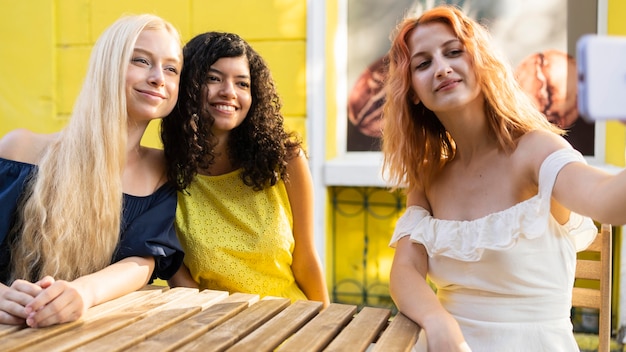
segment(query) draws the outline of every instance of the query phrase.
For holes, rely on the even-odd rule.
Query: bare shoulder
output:
[[[289,155],[287,159],[287,170],[288,174],[296,172],[308,172],[309,168],[308,162],[308,158],[304,150],[298,148],[297,150],[293,150]]]
[[[39,134],[26,129],[17,129],[9,132],[0,139],[0,157],[8,159],[33,164],[37,164],[43,152],[56,138],[57,134]]]
[[[520,138],[516,149],[513,155],[517,162],[531,165],[538,170],[538,169],[547,156],[560,149],[567,148],[571,148],[571,145],[561,136],[552,132],[547,131],[536,130],[527,133]]]
[[[308,159],[305,152],[301,149],[294,151],[291,155],[287,161],[287,175],[286,184],[287,188],[294,187],[297,192],[298,187],[302,187],[306,184],[311,184],[311,175],[308,163]]]

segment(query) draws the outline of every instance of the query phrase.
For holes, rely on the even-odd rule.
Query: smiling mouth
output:
[[[223,111],[232,112],[237,110],[237,108],[231,105],[214,104],[213,106],[218,110]]]
[[[460,82],[460,80],[449,80],[439,85],[435,90],[437,92],[450,86],[456,84]]]
[[[167,98],[163,95],[159,93],[150,91],[140,90],[139,91],[140,93],[154,97],[162,99],[166,99]]]

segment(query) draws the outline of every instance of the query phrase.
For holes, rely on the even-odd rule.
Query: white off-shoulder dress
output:
[[[530,351],[570,352],[579,350],[573,335],[570,313],[577,252],[586,248],[595,238],[597,228],[591,219],[572,212],[567,223],[561,225],[550,214],[551,193],[559,171],[569,162],[586,162],[581,154],[573,149],[566,148],[554,152],[545,159],[540,169],[538,194],[509,208],[472,221],[452,221],[433,218],[427,210],[417,206],[408,207],[405,213],[398,221],[390,244],[393,248],[401,237],[410,236],[411,240],[424,245],[428,253],[429,276],[437,288],[437,296],[444,307],[457,319],[466,340],[473,352]],[[413,351],[426,351],[426,339],[423,330]]]

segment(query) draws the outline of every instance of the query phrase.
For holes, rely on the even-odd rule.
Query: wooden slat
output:
[[[157,311],[167,303],[196,294],[199,290],[193,289],[174,288],[163,292],[153,291],[156,295],[147,300],[135,301],[125,306],[121,309],[109,313],[101,317],[84,322],[67,330],[61,335],[56,336],[36,344],[31,340],[27,340],[28,347],[24,346],[19,351],[30,351],[35,352],[45,350],[50,350],[61,351],[75,348],[92,340],[103,336],[143,318],[151,311]],[[140,291],[150,294],[151,291]]]
[[[157,333],[199,312],[218,301],[222,300],[228,296],[228,292],[206,290],[198,293],[190,291],[192,294],[175,301],[173,301],[156,309],[154,313],[148,311],[146,314],[147,319],[142,319],[93,341],[85,344],[76,349],[76,351],[97,352],[108,352],[121,351],[134,345],[139,343],[148,337]]]
[[[602,266],[601,261],[590,260],[586,260],[578,259],[576,266],[576,278],[580,279],[599,280],[601,276],[602,270]]]
[[[132,347],[130,351],[138,352],[143,351],[148,352],[159,351],[163,352],[170,351],[176,351],[182,346],[198,338],[198,337],[239,313],[248,307],[248,303],[242,301],[238,302],[220,302],[193,316],[147,339],[136,346]]]
[[[417,341],[420,330],[420,327],[413,321],[399,312],[392,320],[387,328],[383,332],[381,336],[375,344],[371,352],[409,352]]]
[[[219,303],[236,303],[245,302],[249,305],[255,304],[255,303],[259,302],[260,298],[260,296],[256,294],[240,293],[234,293]]]
[[[357,310],[357,306],[334,303],[331,303],[328,307],[286,341],[285,343],[277,348],[277,351],[286,352],[320,351],[330,343],[330,342],[341,330],[345,326],[350,322]]]
[[[181,347],[179,351],[206,351],[209,349],[213,351],[222,351],[229,347],[239,340],[243,338],[284,309],[291,303],[289,299],[263,299],[237,315],[203,335],[199,338]]]
[[[241,351],[272,351],[313,317],[318,314],[322,307],[322,303],[320,302],[299,300],[285,309],[272,319],[257,329],[252,333],[236,343],[227,350],[232,352]]]
[[[25,351],[33,345],[42,341],[48,344],[51,340],[66,335],[60,335],[70,331],[80,328],[106,314],[111,314],[117,311],[124,310],[130,307],[137,307],[137,302],[142,301],[158,300],[162,295],[160,291],[136,291],[128,294],[117,299],[109,301],[97,306],[90,308],[85,314],[83,318],[77,321],[69,323],[50,326],[51,327],[33,329],[31,328],[25,328],[0,338],[0,344],[4,352],[15,351]]]
[[[574,287],[573,292],[572,305],[575,307],[583,307],[599,309],[599,338],[598,351],[609,351],[611,331],[610,327],[611,313],[611,292],[612,270],[612,226],[609,224],[602,224],[600,230],[593,243],[584,252],[598,252],[600,260],[595,262],[581,258],[577,260],[576,279],[600,280],[600,290],[590,288]]]
[[[390,310],[380,308],[364,307],[330,344],[324,351],[331,352],[351,352],[364,351],[369,347],[371,343],[375,341],[381,331],[387,323],[390,315]]]
[[[601,298],[599,322],[599,342],[598,351],[610,351],[611,325],[611,317],[612,271],[612,226],[609,224],[601,224],[601,233],[602,237],[601,241],[602,255],[601,253],[602,268],[602,273],[600,285]]]
[[[24,327],[17,325],[12,325],[0,324],[0,338],[15,332],[22,329]]]

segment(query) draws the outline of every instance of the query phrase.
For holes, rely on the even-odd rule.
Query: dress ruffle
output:
[[[540,177],[540,185],[544,191],[507,209],[487,215],[476,220],[462,221],[436,219],[424,208],[411,205],[397,222],[390,246],[395,247],[399,239],[408,235],[412,241],[423,244],[429,256],[444,256],[462,261],[471,262],[480,261],[485,250],[503,251],[513,247],[519,238],[534,239],[549,233],[550,222],[554,220],[550,212],[550,198],[553,184],[559,170],[566,164],[573,161],[585,162],[583,157],[573,149],[561,149],[547,157],[542,166]],[[572,212],[568,222],[560,226],[564,234],[569,236],[577,251],[585,249],[593,240],[597,232],[597,228],[591,219]]]
[[[549,211],[542,210],[542,203],[536,196],[510,208],[473,221],[456,221],[436,219],[431,216],[427,210],[418,206],[410,206],[398,221],[390,245],[394,247],[399,239],[408,235],[413,242],[424,244],[429,256],[446,256],[457,260],[471,262],[480,260],[485,250],[506,250],[514,246],[519,238],[534,239],[548,233],[549,220],[551,216]],[[598,230],[590,219],[572,212],[569,221],[564,226],[568,231],[577,251],[583,250],[592,242]]]

